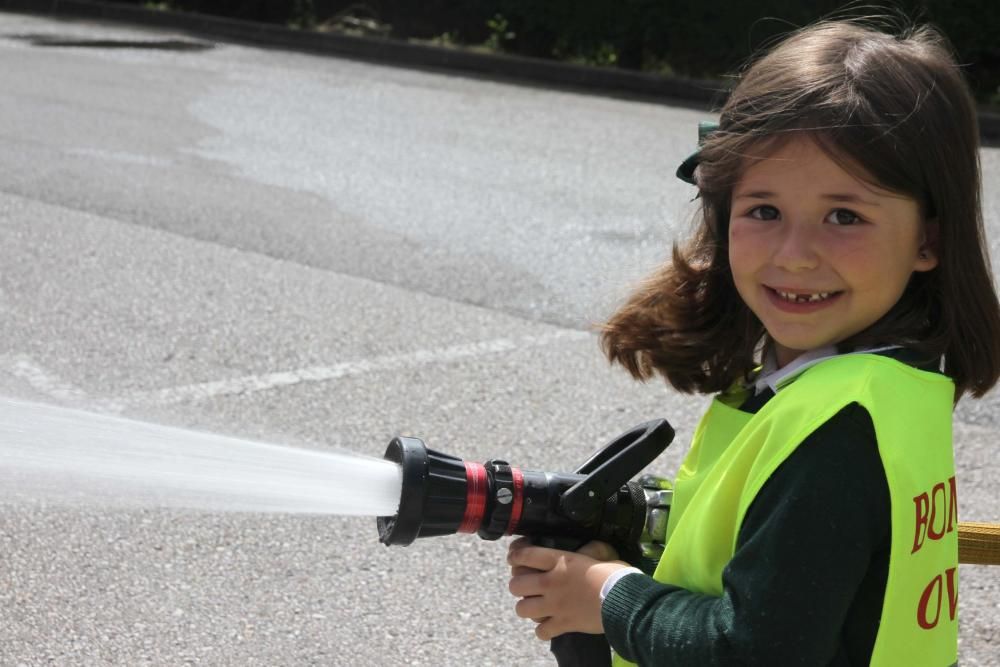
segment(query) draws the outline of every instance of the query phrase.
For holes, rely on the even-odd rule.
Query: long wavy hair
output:
[[[687,243],[673,248],[671,259],[639,286],[602,327],[601,342],[608,359],[625,367],[636,379],[647,380],[657,374],[681,392],[716,392],[747,376],[758,363],[767,336],[762,324],[738,296],[729,266],[728,232],[732,191],[750,157],[765,157],[793,137],[808,136],[837,162],[882,188],[917,200],[926,219],[938,223],[938,267],[928,272],[915,272],[899,301],[879,321],[837,345],[843,351],[873,345],[898,344],[916,351],[926,362],[944,358],[944,372],[956,382],[956,402],[966,390],[979,397],[994,385],[1000,374],[1000,312],[983,231],[977,118],[974,103],[946,38],[929,26],[909,27],[894,35],[872,28],[857,20],[825,21],[795,32],[745,70],[721,111],[719,127],[702,145],[696,177],[701,204],[697,231]]]

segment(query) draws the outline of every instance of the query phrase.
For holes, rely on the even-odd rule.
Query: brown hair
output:
[[[981,397],[1000,377],[1000,311],[985,243],[981,209],[978,134],[975,105],[946,40],[933,27],[908,28],[896,36],[867,27],[859,20],[820,22],[791,35],[745,71],[721,111],[720,128],[707,138],[700,152],[697,179],[701,201],[700,222],[694,237],[683,247],[674,246],[672,259],[647,279],[602,328],[602,345],[609,359],[624,366],[635,378],[647,380],[657,372],[679,391],[716,392],[744,377],[755,367],[766,331],[735,290],[728,261],[728,230],[731,192],[749,156],[764,156],[792,137],[806,134],[836,161],[861,166],[876,186],[916,199],[927,218],[938,223],[937,269],[914,274],[899,301],[876,323],[839,344],[842,351],[871,345],[900,344],[918,352],[924,361],[944,358],[944,372],[956,382],[956,400],[966,391]]]

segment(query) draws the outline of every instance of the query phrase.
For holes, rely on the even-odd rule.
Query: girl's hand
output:
[[[523,537],[510,544],[507,561],[512,568],[509,590],[515,596],[521,598],[514,607],[518,617],[533,619],[538,624],[534,633],[539,639],[547,640],[567,632],[603,633],[600,592],[602,585],[609,575],[619,569],[629,567],[627,563],[612,560],[618,557],[611,545],[601,542],[590,542],[576,553],[534,546]]]

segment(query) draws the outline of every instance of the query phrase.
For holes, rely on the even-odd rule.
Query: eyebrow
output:
[[[821,198],[836,202],[853,203],[876,207],[881,207],[880,203],[860,197],[858,195],[850,193],[830,193],[821,195]],[[734,195],[733,200],[746,199],[759,199],[763,200],[776,198],[779,195],[770,191],[753,191],[749,192],[741,192]]]

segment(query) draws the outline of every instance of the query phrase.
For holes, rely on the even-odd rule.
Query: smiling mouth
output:
[[[843,293],[839,291],[813,292],[792,292],[765,286],[770,292],[782,300],[791,303],[819,303],[828,300]]]

